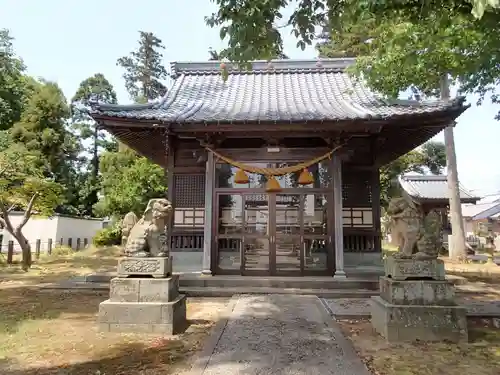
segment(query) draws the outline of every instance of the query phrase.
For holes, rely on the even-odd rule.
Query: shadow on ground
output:
[[[108,297],[108,292],[97,292],[79,293],[77,298],[74,292],[48,291],[39,290],[35,288],[17,287],[10,288],[0,289],[0,334],[5,333],[14,333],[17,331],[19,324],[29,320],[50,319],[54,319],[63,314],[68,314],[74,319],[84,315],[88,316],[95,313],[99,302],[104,300]]]
[[[150,346],[140,343],[129,343],[116,346],[108,351],[100,353],[98,358],[78,363],[61,366],[15,370],[8,370],[11,368],[16,367],[16,363],[9,361],[0,362],[0,374],[5,375],[99,375],[152,374],[174,374],[172,366],[185,358],[186,354],[190,354],[191,348],[185,345],[184,339],[174,339],[160,340]]]

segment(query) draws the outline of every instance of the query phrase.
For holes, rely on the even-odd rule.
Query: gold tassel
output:
[[[314,183],[314,179],[312,175],[308,170],[307,168],[304,168],[300,174],[298,180],[298,184],[301,185],[309,185]]]
[[[279,183],[274,176],[267,176],[266,191],[269,192],[278,192],[282,190],[282,189]]]
[[[238,169],[234,177],[234,182],[237,184],[248,184],[249,182],[249,178],[243,169]]]

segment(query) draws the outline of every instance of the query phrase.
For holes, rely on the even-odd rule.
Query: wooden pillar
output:
[[[207,275],[212,275],[211,267],[212,259],[211,260],[212,248],[213,208],[213,206],[214,172],[215,174],[214,156],[212,152],[208,152],[207,157],[205,175],[205,198],[204,203],[205,207],[204,218],[204,232],[203,255],[203,265],[202,274]]]
[[[342,198],[342,161],[339,155],[334,154],[332,158],[332,171],[333,197],[334,231],[335,234],[334,238],[335,258],[335,271],[334,278],[342,279],[347,277],[344,270],[344,254],[343,231],[343,221]]]
[[[165,146],[166,168],[165,175],[167,186],[167,198],[171,203],[173,207],[173,211],[166,225],[166,241],[169,251],[174,250],[171,248],[172,242],[172,235],[174,223],[175,209],[174,169],[175,163],[173,137],[169,132],[168,129],[165,133]]]
[[[372,208],[372,214],[374,231],[378,234],[376,238],[374,238],[374,248],[375,252],[381,253],[382,249],[381,216],[380,191],[380,171],[378,167],[374,167],[372,171],[372,186],[371,190]]]
[[[52,254],[52,250],[53,242],[52,238],[50,238],[48,239],[47,248],[47,254],[50,255]]]
[[[38,260],[40,258],[41,248],[41,240],[39,239],[36,240],[35,251],[35,258]]]

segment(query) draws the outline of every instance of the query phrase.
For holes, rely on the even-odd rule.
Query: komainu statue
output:
[[[137,223],[138,219],[135,213],[133,212],[128,212],[124,217],[121,224],[121,232],[122,236],[121,245],[124,246],[126,245],[128,237],[129,236],[132,229],[135,225]]]
[[[133,257],[169,257],[169,247],[166,240],[166,225],[172,212],[172,204],[166,199],[160,198],[150,200],[141,219],[137,222],[130,232],[124,250],[126,256]]]
[[[439,244],[440,222],[436,218],[436,213],[432,212],[425,215],[419,206],[409,199],[402,197],[391,199],[387,212],[391,218],[392,234],[398,244],[399,252],[395,257],[402,258],[429,259],[436,258],[438,254]]]
[[[395,238],[398,245],[399,252],[398,257],[411,258],[415,247],[419,238],[422,221],[422,216],[420,211],[414,203],[404,198],[400,197],[401,198],[393,198],[390,202],[387,212],[391,218],[392,236]]]

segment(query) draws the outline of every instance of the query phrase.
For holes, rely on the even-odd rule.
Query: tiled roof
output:
[[[353,63],[355,59],[325,59],[321,60],[274,60],[270,62],[260,61],[252,62],[252,70],[239,70],[228,62],[227,67],[229,74],[227,81],[223,81],[220,71],[220,61],[171,63],[173,85],[165,97],[157,103],[138,105],[104,105],[96,106],[91,113],[95,116],[99,116],[155,120],[172,123],[227,122],[256,122],[263,121],[282,122],[330,121],[356,119],[382,119],[413,114],[421,114],[463,107],[464,98],[459,98],[449,102],[437,101],[422,102],[406,100],[389,100],[368,90],[364,85],[347,74],[344,69]]]
[[[472,205],[466,204],[468,205],[462,205],[462,213],[463,217],[467,217],[473,220],[479,220],[489,218],[493,218],[500,213],[500,202],[484,202],[484,200],[480,200],[477,204]]]
[[[448,193],[447,176],[437,176],[433,175],[429,176],[413,175],[404,175],[399,178],[399,182],[404,191],[413,198],[423,200],[448,200]],[[460,184],[460,196],[462,203],[477,202],[480,198],[476,196],[462,186]]]

